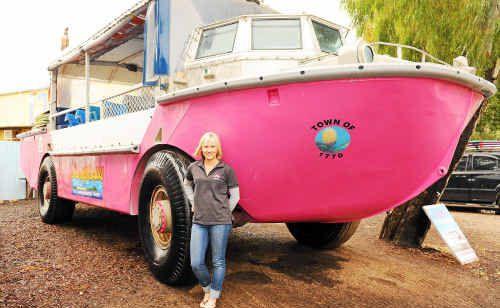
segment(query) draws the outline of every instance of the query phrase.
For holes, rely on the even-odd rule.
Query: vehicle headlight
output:
[[[366,44],[360,44],[360,45],[358,48],[358,62],[363,63],[369,63],[373,62],[374,58],[374,53],[373,49],[370,45]]]
[[[374,61],[375,52],[371,46],[362,41],[356,45],[352,46],[344,46],[338,50],[338,63],[341,64],[365,63],[370,63]]]

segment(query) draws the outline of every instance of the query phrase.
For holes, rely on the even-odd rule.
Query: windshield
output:
[[[258,19],[252,21],[252,49],[257,50],[296,49],[302,49],[301,32],[300,19]]]
[[[216,28],[208,29],[204,30],[201,36],[200,42],[196,58],[200,58],[222,54],[232,52],[236,35],[237,27],[237,23],[232,23],[232,24],[221,26]]]
[[[315,33],[322,51],[330,53],[336,53],[338,49],[342,46],[342,42],[340,33],[337,29],[331,28],[323,24],[313,21],[313,25]]]

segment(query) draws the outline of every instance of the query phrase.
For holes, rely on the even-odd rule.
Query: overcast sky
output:
[[[49,79],[47,69],[49,63],[59,55],[60,39],[66,26],[70,28],[70,45],[76,45],[89,37],[116,17],[135,4],[139,0],[87,0],[83,1],[71,0],[19,0],[15,1],[7,0],[1,0],[0,10],[3,14],[0,20],[0,35],[2,42],[0,46],[0,93],[45,87],[49,85]],[[266,4],[275,9],[284,13],[300,13],[304,12],[313,14],[345,26],[350,26],[349,16],[340,8],[339,0],[264,0]]]

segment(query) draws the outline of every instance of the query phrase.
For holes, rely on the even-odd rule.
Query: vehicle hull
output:
[[[165,103],[159,102],[141,143],[139,153],[55,156],[60,196],[132,214],[137,214],[136,199],[140,170],[148,151],[159,144],[168,144],[186,153],[193,153],[202,133],[212,130],[221,136],[225,161],[234,168],[240,184],[241,196],[240,204],[255,222],[296,222],[305,221],[338,222],[355,221],[393,208],[413,198],[447,174],[460,135],[484,99],[483,95],[463,86],[448,81],[429,78],[399,77],[385,77],[299,82],[228,91]],[[74,194],[73,176],[82,169],[102,172],[102,191],[101,200]],[[335,137],[327,127],[335,127]]]

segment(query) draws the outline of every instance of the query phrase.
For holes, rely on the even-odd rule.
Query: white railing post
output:
[[[86,106],[85,111],[85,123],[91,122],[90,121],[90,57],[88,53],[89,52],[85,52],[85,103]]]
[[[403,53],[402,48],[399,44],[397,47],[397,57],[398,59],[402,59],[403,57]]]

